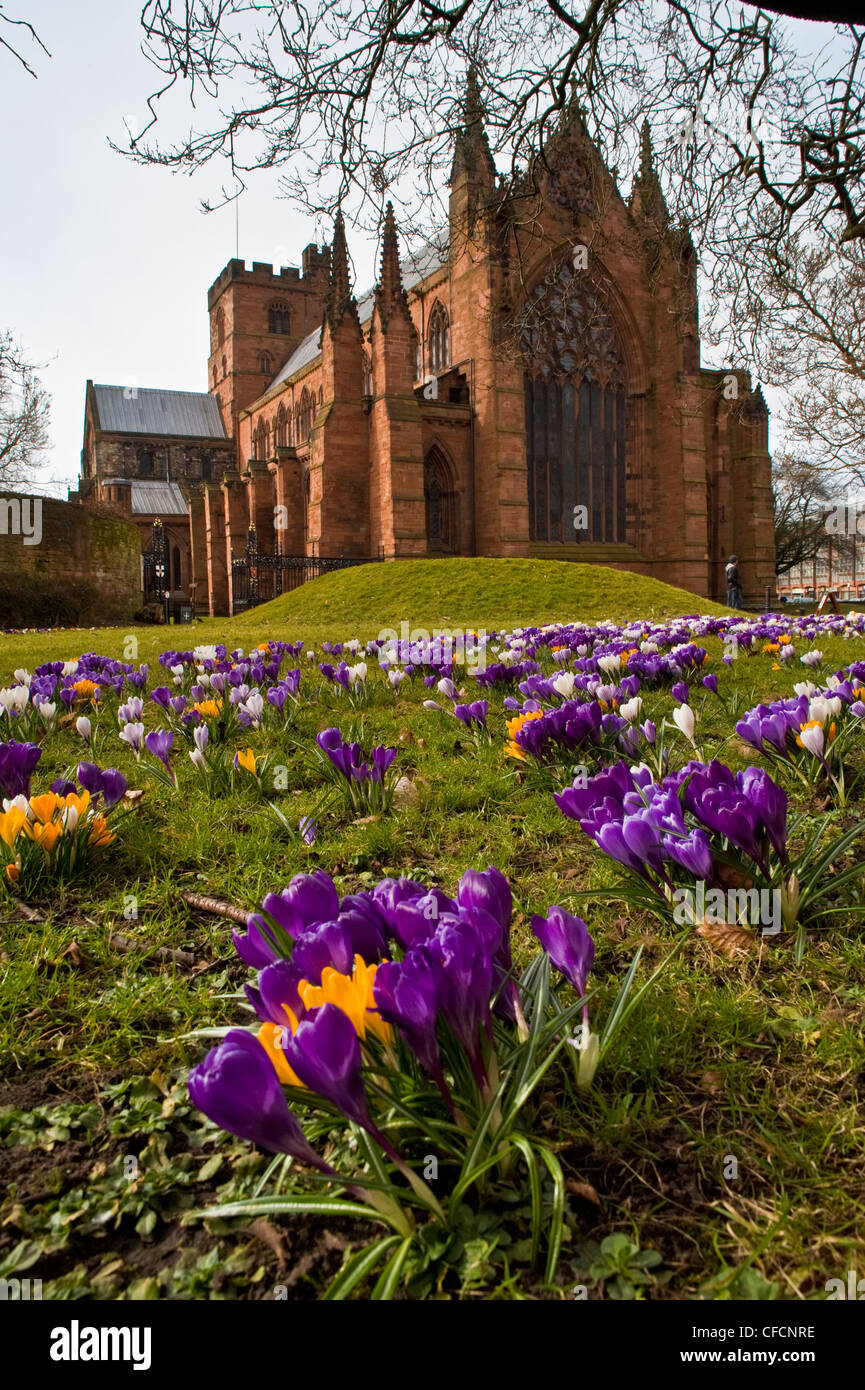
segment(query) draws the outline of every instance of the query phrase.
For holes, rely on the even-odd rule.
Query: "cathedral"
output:
[[[129,390],[88,384],[79,500],[133,516],[141,525],[145,550],[154,519],[173,529],[166,594],[198,614],[227,614],[272,595],[325,568],[371,560],[464,555],[553,558],[630,569],[723,601],[725,560],[732,550],[738,557],[746,606],[758,606],[775,575],[767,406],[745,370],[701,366],[695,249],[687,231],[672,225],[655,172],[648,127],[642,133],[640,169],[626,203],[576,114],[562,124],[521,184],[504,189],[491,156],[477,90],[471,77],[451,169],[448,227],[414,253],[402,256],[391,204],[383,219],[378,284],[361,298],[352,287],[345,225],[338,214],[330,247],[306,247],[300,268],[231,260],[209,289],[210,349],[207,393]]]

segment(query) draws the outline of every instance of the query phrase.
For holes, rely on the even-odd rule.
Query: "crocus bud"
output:
[[[781,892],[781,911],[783,924],[790,931],[797,921],[801,898],[800,886],[798,877],[794,872],[783,886]]]
[[[687,739],[692,742],[695,728],[695,719],[694,712],[688,704],[681,704],[674,709],[672,716],[674,722]]]
[[[90,719],[85,716],[80,716],[76,721],[76,729],[79,735],[85,742],[89,744],[91,739],[92,728]]]

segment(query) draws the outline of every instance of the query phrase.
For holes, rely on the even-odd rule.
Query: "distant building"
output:
[[[865,539],[854,534],[840,541],[828,539],[815,558],[792,568],[777,578],[777,593],[789,601],[818,601],[828,592],[833,592],[839,600],[853,602],[865,599]]]
[[[537,556],[609,565],[654,576],[707,597],[723,598],[725,558],[737,553],[746,603],[758,604],[775,576],[766,404],[744,370],[711,370],[700,365],[696,254],[688,232],[672,227],[653,165],[648,127],[644,125],[640,171],[627,204],[575,114],[549,140],[538,177],[504,201],[487,140],[477,86],[470,79],[450,177],[449,225],[438,237],[401,262],[392,208],[383,219],[379,284],[359,301],[353,294],[343,218],[337,218],[331,247],[304,249],[301,269],[231,260],[210,288],[209,394],[140,391],[132,402],[122,389],[88,386],[81,494],[84,501],[122,500],[122,479],[175,483],[189,502],[186,551],[177,538],[183,579],[189,553],[197,611],[224,614],[287,586],[290,565],[303,574],[314,558],[383,559],[437,555]]]
[[[70,497],[105,515],[114,514],[137,523],[144,552],[150,549],[155,521],[163,523],[166,549],[165,586],[170,610],[179,613],[195,601],[190,540],[189,499],[210,483],[219,483],[227,471],[234,471],[235,447],[226,434],[218,403],[210,394],[100,385],[87,381],[84,436],[79,487]]]

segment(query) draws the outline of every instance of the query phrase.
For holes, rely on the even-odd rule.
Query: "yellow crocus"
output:
[[[26,815],[20,807],[13,805],[8,811],[0,812],[0,839],[11,848],[17,838],[26,819]]]
[[[51,792],[47,792],[30,798],[30,808],[36,821],[46,824],[51,822],[55,814],[63,808],[64,803],[62,798]]]
[[[256,759],[252,748],[248,748],[237,752],[236,757],[237,765],[243,768],[254,776],[256,773]]]
[[[91,698],[95,700],[98,698],[99,684],[88,679],[82,679],[73,683],[74,689],[81,698]]]
[[[303,1084],[287,1062],[281,1042],[289,1025],[281,1025],[271,1022],[264,1022],[256,1036],[264,1048],[273,1065],[279,1079],[284,1084],[302,1087]],[[292,1035],[296,1031],[297,1021],[292,1012],[286,1008]]]
[[[88,836],[88,846],[96,848],[102,848],[113,842],[116,836],[108,827],[105,817],[101,814],[97,814],[93,819]]]
[[[392,1028],[378,1015],[373,992],[373,986],[377,969],[376,964],[367,964],[359,954],[354,956],[354,968],[351,976],[342,974],[331,967],[325,967],[322,972],[321,983],[318,987],[307,981],[300,981],[298,991],[306,1009],[310,1010],[331,1003],[342,1010],[351,1021],[359,1038],[364,1039],[368,1030],[388,1044],[392,1036]]]
[[[32,840],[40,845],[46,854],[51,853],[62,833],[62,827],[56,823],[50,822],[46,824],[36,822],[25,826],[25,831]]]
[[[220,715],[222,707],[222,700],[210,699],[193,704],[193,710],[197,712],[203,719],[212,718],[216,718]]]

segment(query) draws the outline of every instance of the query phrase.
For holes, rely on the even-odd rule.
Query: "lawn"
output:
[[[10,634],[2,639],[2,686],[28,685],[28,703],[5,721],[2,737],[41,745],[31,792],[71,777],[82,759],[123,772],[129,791],[106,816],[116,835],[77,872],[52,873],[52,853],[30,839],[0,903],[3,994],[0,1103],[0,1278],[40,1278],[45,1299],[316,1299],[329,1296],[464,1299],[825,1299],[827,1281],[865,1267],[862,1097],[865,960],[860,879],[863,749],[858,671],[833,696],[835,674],[865,659],[864,618],[749,618],[635,575],[549,561],[409,561],[335,573],[241,617],[172,628]],[[188,1096],[187,1075],[228,1028],[258,1028],[242,989],[256,975],[232,947],[232,930],[296,874],[324,870],[340,895],[369,894],[383,878],[414,880],[422,904],[454,898],[464,872],[499,869],[513,891],[512,952],[529,1025],[547,1009],[573,1009],[580,993],[552,968],[549,1001],[533,918],[556,904],[585,920],[595,948],[586,988],[592,1030],[608,1019],[636,956],[629,1013],[606,1037],[593,1079],[577,1081],[578,1048],[563,1046],[570,1021],[543,1034],[552,1059],[517,1111],[507,1149],[508,1092],[498,1109],[466,1065],[450,1020],[438,1019],[447,1083],[488,1162],[455,1201],[464,1135],[404,1040],[364,1045],[369,1103],[445,1211],[443,1221],[406,1187],[406,1178],[332,1102],[316,1109],[308,1090],[288,1093],[309,1137],[338,1171],[408,1197],[409,1228],[353,1213],[342,1189],[207,1119]],[[784,854],[762,839],[763,874],[721,830],[708,831],[715,875],[727,886],[784,888],[784,925],[773,935],[746,921],[709,931],[680,921],[646,876],[629,872],[553,801],[577,773],[658,760],[664,740],[670,774],[694,760],[764,768],[787,794]],[[370,641],[405,630],[487,633],[486,672],[422,652],[395,686]],[[814,683],[780,753],[752,747],[735,727],[757,703],[791,699],[801,681]],[[299,668],[298,690],[240,721],[194,683],[219,668],[265,693]],[[397,750],[381,783],[344,779],[315,741],[330,726],[363,746]],[[479,1043],[488,1086],[495,1087],[492,1032],[503,1078],[539,1042],[499,1015]],[[118,706],[139,694],[145,730],[174,732],[166,762],[119,739]],[[553,724],[569,698],[602,722],[584,744]],[[73,662],[88,651],[127,665],[89,664],[99,690],[73,688],[87,666],[37,676],[44,663]],[[267,642],[263,674],[203,649],[218,642],[247,653]],[[520,711],[550,719],[551,736],[538,754],[529,721],[506,728]],[[33,679],[54,681],[52,719],[35,709]],[[798,917],[788,900],[793,862],[804,890]],[[150,698],[160,685],[189,702],[174,709]],[[481,700],[489,706],[466,724],[453,707]],[[696,878],[667,860],[665,871],[678,887]],[[210,734],[196,767],[195,721]],[[143,661],[150,669],[140,690],[127,679]],[[406,669],[406,650],[392,650],[389,670]],[[316,823],[312,844],[298,830],[307,817]],[[255,775],[232,755],[253,751]],[[620,715],[638,689],[643,710]],[[437,684],[450,669],[456,698]],[[175,647],[187,661],[157,660]]]

